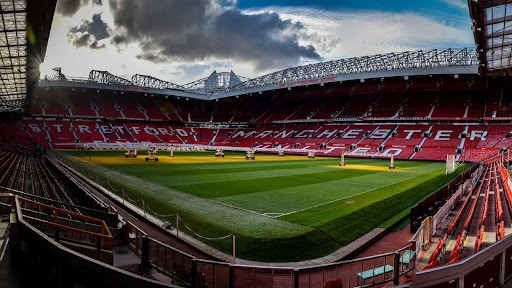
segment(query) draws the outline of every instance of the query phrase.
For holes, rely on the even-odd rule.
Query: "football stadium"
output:
[[[207,77],[180,85],[142,72],[129,77],[94,68],[84,77],[69,75],[60,68],[54,68],[51,75],[41,75],[40,68],[47,51],[58,0],[0,0],[1,23],[0,28],[0,171],[0,283],[6,287],[208,287],[257,288],[424,287],[512,287],[512,183],[510,161],[512,137],[512,0],[469,0],[462,6],[469,11],[475,47],[424,49],[345,58],[293,66],[251,78],[228,72],[210,72]],[[91,3],[100,7],[103,1],[97,0]],[[93,48],[103,48],[96,40]]]

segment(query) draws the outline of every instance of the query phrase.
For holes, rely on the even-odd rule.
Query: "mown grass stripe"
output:
[[[201,183],[189,185],[179,185],[173,186],[177,189],[199,196],[207,198],[214,198],[255,193],[256,192],[269,191],[286,188],[294,187],[298,187],[311,184],[322,183],[345,178],[350,178],[361,175],[374,174],[378,172],[374,171],[367,171],[359,170],[352,173],[339,174],[339,171],[332,171],[316,173],[309,173],[294,175],[271,177],[254,179],[234,180],[229,180],[207,183]]]
[[[377,174],[373,174],[310,184],[248,194],[238,195],[220,198],[216,200],[261,213],[281,213],[285,215],[296,213],[345,199],[354,203],[356,202],[350,199],[351,197],[371,192],[378,189],[386,189],[392,193],[397,190],[391,187],[397,183],[403,182],[416,177],[421,177],[431,171],[416,172],[391,170],[393,171],[381,172]]]
[[[402,217],[410,206],[448,181],[453,175],[444,177],[444,163],[412,161],[396,161],[396,170],[388,170],[389,160],[367,159],[347,159],[347,166],[338,167],[339,158],[317,158],[310,160],[294,156],[281,160],[273,155],[257,155],[256,161],[245,161],[241,153],[230,153],[226,159],[215,159],[211,153],[176,153],[174,158],[164,157],[157,163],[145,163],[143,158],[124,159],[122,151],[72,152],[81,159],[80,165],[101,178],[110,178],[109,183],[118,189],[122,187],[129,197],[136,199],[143,197],[147,206],[161,214],[179,213],[190,227],[204,235],[212,237],[233,233],[237,233],[237,255],[243,258],[260,261],[296,261],[323,256],[379,225],[391,225],[396,217]],[[231,243],[227,242],[209,242],[209,244],[230,254]],[[285,212],[289,215],[276,214]],[[430,185],[422,185],[426,181]]]
[[[264,170],[260,169],[255,171],[248,171],[245,169],[239,169],[238,171],[230,173],[218,173],[208,174],[204,173],[184,176],[183,175],[161,176],[157,176],[151,175],[147,177],[148,180],[152,180],[161,183],[168,183],[174,187],[178,187],[188,185],[194,185],[209,184],[223,182],[227,179],[231,181],[253,180],[257,183],[266,178],[272,177],[273,178],[291,176],[309,175],[312,174],[328,172],[332,171],[332,169],[327,167],[299,167],[301,168],[286,167],[286,169],[277,169],[277,167],[271,167],[274,169],[268,170]]]

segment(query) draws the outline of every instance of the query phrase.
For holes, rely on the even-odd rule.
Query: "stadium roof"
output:
[[[22,111],[25,103],[27,90],[27,49],[27,36],[26,23],[27,9],[26,0],[0,0],[0,13],[1,17],[0,26],[0,112],[15,112]]]
[[[131,77],[131,81],[104,71],[91,70],[88,79],[67,77],[57,70],[57,76],[40,81],[39,86],[43,87],[58,86],[77,87],[97,89],[109,89],[142,92],[148,94],[158,94],[179,96],[209,100],[284,88],[288,88],[333,82],[403,76],[449,74],[477,74],[479,62],[475,49],[469,48],[461,49],[439,49],[411,51],[350,58],[293,67],[250,79],[238,76],[232,72],[212,73],[209,77],[184,85],[179,85],[161,80],[150,76],[137,74]]]
[[[26,50],[27,52],[27,84],[26,103],[31,103],[32,91],[38,82],[40,74],[39,70],[40,64],[44,61],[51,27],[56,6],[57,0],[24,0],[27,4],[26,20],[27,36]]]
[[[208,77],[183,85],[187,90],[192,91],[199,93],[206,94],[213,93],[216,91],[220,91],[234,87],[250,79],[249,78],[236,75],[233,71],[227,72],[219,72],[213,71]]]
[[[57,0],[0,0],[0,112],[14,112],[18,113],[23,112],[27,102],[29,102],[33,88],[37,83],[39,76],[39,65],[43,62],[54,12]]]
[[[483,66],[481,72],[491,76],[500,75],[512,75],[512,0],[470,0],[469,2],[475,40],[479,54],[479,58]]]

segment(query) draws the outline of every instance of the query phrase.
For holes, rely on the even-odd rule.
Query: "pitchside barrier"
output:
[[[432,218],[433,236],[436,232],[436,230],[440,228],[440,226],[449,214],[454,209],[455,205],[459,202],[462,197],[463,193],[463,185],[459,185],[458,189],[434,215]]]
[[[483,171],[483,165],[480,165],[471,175],[469,179],[467,179],[459,186],[457,190],[446,202],[438,211],[432,218],[432,222],[433,232],[432,236],[435,234],[436,230],[440,228],[441,223],[445,220],[449,213],[452,211],[463,195],[466,195],[468,192],[473,190],[475,186]]]
[[[298,268],[284,267],[254,266],[236,264],[198,259],[188,254],[149,237],[142,237],[142,244],[141,267],[146,270],[152,267],[172,278],[173,283],[187,287],[252,288],[260,287],[273,288],[314,288],[323,287],[324,282],[341,279],[342,287],[357,287],[363,285],[375,285],[388,282],[399,283],[399,278],[415,268],[416,248],[413,242],[397,251],[353,260],[336,262],[330,264]]]
[[[418,255],[424,250],[425,246],[430,240],[430,236],[428,233],[427,226],[426,228],[426,223],[422,223],[421,225],[415,233],[411,238],[409,242],[410,243],[411,243],[414,248],[416,256],[417,255]]]
[[[483,171],[483,165],[479,165],[475,170],[470,177],[463,182],[463,184],[459,185],[456,191],[439,209],[433,216],[429,216],[423,219],[421,225],[412,237],[412,241],[416,244],[416,256],[430,241],[431,237],[435,236],[436,230],[440,228],[440,226],[462,197],[474,188]]]

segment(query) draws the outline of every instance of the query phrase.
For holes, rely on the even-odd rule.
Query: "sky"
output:
[[[267,0],[58,0],[44,62],[40,68],[42,78],[53,73],[52,69],[58,67],[68,77],[87,77],[91,70],[104,70],[129,80],[135,74],[149,75],[159,79],[182,85],[207,77],[214,71],[221,72],[234,71],[237,75],[252,78],[295,66],[353,57],[423,49],[475,47],[466,0],[320,0],[313,1],[297,0],[271,1]]]

